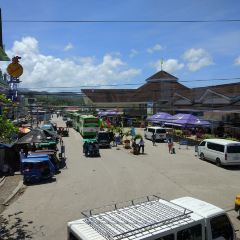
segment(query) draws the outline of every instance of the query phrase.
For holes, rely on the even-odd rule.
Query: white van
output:
[[[166,136],[167,132],[165,128],[161,127],[148,127],[144,129],[144,136],[147,140],[148,139],[152,140],[152,135],[155,134],[156,140],[157,141],[161,140],[162,141],[166,140]]]
[[[215,240],[223,239],[236,240],[236,235],[232,224],[226,213],[221,209],[209,203],[190,197],[185,197],[169,201],[158,198],[152,199],[149,196],[146,201],[138,203],[132,201],[132,205],[118,208],[116,204],[113,207],[114,210],[109,210],[109,205],[107,211],[92,216],[93,210],[84,218],[68,223],[68,240],[186,240],[190,239],[201,240]]]
[[[200,158],[204,160],[205,159],[215,162],[217,166],[226,165],[240,165],[240,142],[222,139],[204,139],[198,146],[198,154]]]

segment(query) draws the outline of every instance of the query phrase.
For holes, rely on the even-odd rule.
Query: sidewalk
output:
[[[3,205],[6,201],[7,200],[11,201],[11,197],[14,197],[18,190],[20,190],[22,186],[22,175],[15,175],[13,176],[8,176],[3,179],[4,178],[0,178],[0,214],[2,213],[6,206],[4,205]],[[1,181],[2,179],[2,183]]]

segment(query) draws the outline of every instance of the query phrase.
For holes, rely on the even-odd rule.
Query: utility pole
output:
[[[7,55],[4,50],[3,40],[2,33],[2,20],[1,11],[1,7],[0,10],[0,61],[10,61],[9,57]]]
[[[3,50],[3,44],[2,31],[2,20],[1,11],[1,7],[0,9],[0,46]]]

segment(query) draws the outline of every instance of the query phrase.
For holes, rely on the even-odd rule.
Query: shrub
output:
[[[238,139],[233,137],[228,137],[224,139],[228,140],[237,141],[238,141]]]
[[[176,136],[180,136],[179,137],[183,135],[183,134],[182,130],[176,129],[175,132]]]
[[[142,137],[142,135],[140,134],[136,134],[134,138],[134,140],[141,139]]]
[[[211,134],[204,134],[203,137],[203,139],[208,139],[215,138],[215,136]]]

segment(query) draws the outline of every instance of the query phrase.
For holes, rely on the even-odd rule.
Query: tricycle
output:
[[[63,137],[68,137],[69,135],[69,128],[67,127],[59,127],[57,130],[58,135],[62,136]]]
[[[83,142],[84,140],[83,149],[83,153],[84,153],[86,157],[93,157],[100,156],[99,147],[99,145],[96,139],[84,139]]]
[[[55,169],[48,156],[49,155],[34,157],[30,155],[28,156],[21,155],[21,172],[23,175],[23,179],[25,183],[37,183],[42,181],[51,179],[54,175],[55,173]]]

